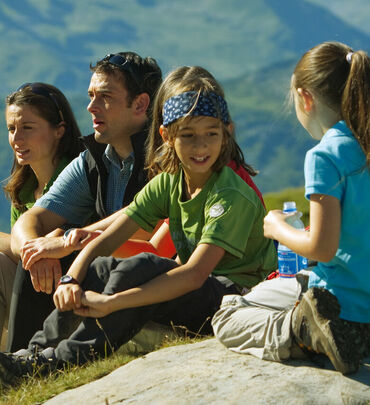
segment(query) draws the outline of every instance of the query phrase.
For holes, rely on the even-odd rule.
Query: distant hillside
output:
[[[369,35],[370,35],[370,26],[369,22],[370,8],[370,2],[367,0],[350,0],[352,1],[344,0],[308,0],[308,1],[317,5],[325,8],[338,17],[350,25],[359,29]]]
[[[287,99],[289,90],[290,77],[295,63],[291,61],[281,63],[261,70],[257,73],[249,74],[234,80],[226,81],[224,85],[229,102],[232,116],[236,123],[236,136],[243,149],[247,161],[257,168],[261,173],[254,179],[263,192],[276,191],[290,187],[297,187],[303,185],[304,181],[303,174],[303,163],[306,151],[315,143],[299,124]]]
[[[305,153],[314,143],[297,122],[290,109],[285,106],[291,72],[299,56],[310,47],[325,40],[340,40],[358,48],[369,49],[370,39],[368,24],[370,13],[368,0],[353,0],[349,3],[342,0],[328,0],[322,7],[319,0],[261,0],[257,1],[229,0],[182,1],[178,0],[126,0],[121,2],[108,0],[51,1],[19,0],[15,2],[4,0],[0,5],[0,75],[0,100],[22,83],[29,81],[42,81],[56,84],[69,97],[83,133],[91,132],[90,116],[86,111],[87,100],[86,93],[90,76],[89,65],[107,53],[128,49],[157,59],[164,73],[179,65],[200,65],[209,69],[223,84],[232,116],[236,124],[236,134],[248,161],[261,171],[255,180],[264,193],[303,185],[303,162]],[[0,103],[0,180],[8,176],[13,156],[8,145],[3,114],[3,104]],[[0,230],[8,229],[9,204],[0,195]]]
[[[200,65],[210,69],[219,78],[223,79],[236,77],[248,72],[294,57],[323,40],[341,40],[350,43],[355,47],[369,47],[369,36],[361,25],[354,26],[332,14],[328,9],[304,0],[262,0],[256,1],[234,0],[189,0],[185,2],[178,0],[128,0],[122,1],[100,0],[66,0],[48,1],[26,0],[4,0],[0,5],[0,69],[2,77],[0,93],[7,93],[23,82],[40,80],[49,82],[61,87],[65,91],[85,91],[88,83],[88,65],[107,53],[127,49],[135,50],[144,55],[150,55],[158,59],[165,72],[177,65]],[[357,13],[368,10],[368,0],[349,2],[360,6]]]

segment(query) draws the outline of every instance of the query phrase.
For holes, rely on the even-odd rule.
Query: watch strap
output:
[[[79,285],[78,281],[71,276],[67,275],[65,275],[61,277],[58,283],[58,287],[60,285],[71,284],[75,284]]]
[[[64,232],[63,236],[63,240],[66,240],[68,236],[70,233],[71,232],[75,229],[77,228],[70,228]]]

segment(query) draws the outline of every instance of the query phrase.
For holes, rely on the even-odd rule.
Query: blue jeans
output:
[[[126,309],[114,312],[105,317],[99,319],[99,325],[95,318],[82,318],[71,312],[61,312],[54,310],[45,321],[42,330],[37,332],[30,341],[29,349],[53,347],[56,359],[62,363],[67,362],[75,364],[82,364],[97,357],[109,354],[136,335],[148,321],[152,321],[167,325],[171,324],[185,326],[188,330],[196,333],[211,334],[212,330],[210,320],[219,307],[224,295],[238,293],[235,286],[226,287],[211,274],[201,288],[169,301],[140,307]],[[90,266],[85,280],[82,285],[83,290],[91,290],[109,295],[141,285],[147,282],[177,266],[174,260],[163,258],[147,253],[143,253],[126,259],[117,259],[110,257],[100,257],[94,260]]]

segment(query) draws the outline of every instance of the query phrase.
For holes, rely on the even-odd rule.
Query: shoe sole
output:
[[[343,374],[347,374],[356,372],[358,368],[358,363],[353,363],[344,359],[349,359],[351,354],[351,349],[344,339],[342,343],[335,339],[333,334],[334,322],[339,319],[340,306],[336,297],[327,290],[315,287],[307,291],[299,305],[302,316],[302,321],[298,323],[300,329],[304,319],[310,325],[310,329],[315,328],[315,333],[311,334],[310,343],[300,339],[305,346],[311,345],[312,349],[327,356],[330,360],[335,368]],[[300,330],[294,330],[295,336],[300,336]],[[316,336],[315,340],[312,339]]]

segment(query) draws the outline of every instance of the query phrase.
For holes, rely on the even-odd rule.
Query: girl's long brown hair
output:
[[[335,111],[339,111],[342,119],[344,119],[365,153],[367,165],[370,169],[370,60],[365,51],[354,51],[347,45],[337,42],[326,42],[316,46],[304,54],[295,69],[292,79],[292,87],[309,89],[325,100],[327,105]]]

